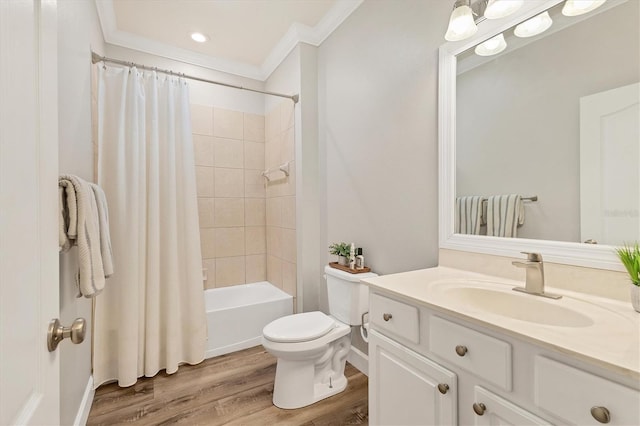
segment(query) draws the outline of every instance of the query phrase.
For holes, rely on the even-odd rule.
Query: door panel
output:
[[[591,238],[601,244],[619,245],[640,239],[640,137],[640,82],[580,98],[580,132],[581,238],[583,242]]]
[[[50,320],[58,315],[57,187],[57,60],[56,1],[1,0],[0,5],[0,349],[0,424],[59,424],[59,362],[57,353],[48,353],[46,342],[47,327]]]
[[[370,367],[370,420],[372,425],[452,425],[457,423],[457,378],[455,374],[433,362],[372,331],[370,335],[369,351]],[[444,394],[438,390],[438,384],[445,384],[449,387]]]

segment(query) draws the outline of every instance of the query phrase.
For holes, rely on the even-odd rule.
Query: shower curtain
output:
[[[117,380],[120,386],[131,386],[142,376],[152,376],[162,369],[173,374],[181,363],[195,364],[203,361],[206,342],[206,325],[203,290],[194,162],[190,119],[188,86],[184,80],[151,72],[141,73],[137,69],[99,65],[97,70],[98,180],[108,198],[115,272],[95,302],[93,348],[94,383],[96,387],[106,381]]]

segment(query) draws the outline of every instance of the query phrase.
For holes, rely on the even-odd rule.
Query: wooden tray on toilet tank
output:
[[[337,269],[354,274],[356,274],[370,272],[371,270],[370,268],[365,266],[363,269],[352,269],[347,266],[340,265],[338,262],[330,262],[329,265],[331,267]]]

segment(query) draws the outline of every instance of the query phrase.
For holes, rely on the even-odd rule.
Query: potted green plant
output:
[[[631,246],[624,245],[623,247],[615,249],[617,254],[628,273],[631,280],[631,301],[632,305],[637,312],[640,312],[640,247],[638,243],[635,243],[635,245]]]
[[[344,266],[348,265],[348,258],[350,254],[350,245],[344,242],[339,243],[332,243],[329,247],[329,252],[330,254],[338,256],[338,263]]]

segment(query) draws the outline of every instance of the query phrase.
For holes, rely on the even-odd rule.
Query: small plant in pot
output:
[[[617,254],[628,273],[631,281],[631,301],[634,308],[637,312],[640,312],[640,247],[637,242],[635,245],[631,247],[626,245],[620,248],[616,249]]]
[[[329,252],[330,254],[338,256],[338,263],[344,266],[348,265],[348,258],[350,254],[350,245],[344,242],[339,243],[332,243],[329,247]]]

